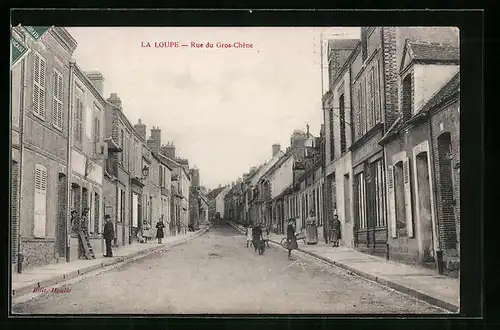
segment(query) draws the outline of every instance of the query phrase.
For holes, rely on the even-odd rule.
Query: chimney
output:
[[[162,146],[161,149],[162,153],[173,160],[175,160],[175,144],[172,142],[167,142],[167,144]]]
[[[272,156],[274,157],[281,149],[281,148],[280,144],[273,144],[272,147]]]
[[[154,125],[152,129],[151,128],[151,133],[149,139],[147,143],[148,147],[150,147],[154,152],[158,153],[160,152],[161,142],[161,131],[158,126],[155,129]]]
[[[134,125],[134,128],[137,133],[145,140],[146,140],[146,125],[142,123],[140,117],[138,120],[138,123]]]
[[[85,73],[87,77],[99,93],[99,94],[103,95],[103,87],[104,77],[101,72],[97,71],[87,71]]]
[[[121,109],[122,107],[121,99],[117,96],[117,93],[111,93],[109,98],[106,100],[110,103],[116,106]]]

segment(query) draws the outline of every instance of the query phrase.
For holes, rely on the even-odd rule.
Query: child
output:
[[[269,247],[269,228],[266,228],[263,233],[263,238],[267,247]]]
[[[251,226],[247,226],[246,231],[246,247],[249,247],[249,245],[253,238],[252,232],[252,228]]]

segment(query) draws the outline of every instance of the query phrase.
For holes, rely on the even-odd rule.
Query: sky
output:
[[[206,27],[200,28],[172,27],[73,27],[67,29],[79,44],[73,55],[79,67],[85,71],[99,70],[105,77],[103,92],[105,98],[116,92],[121,99],[124,113],[133,125],[140,119],[146,125],[148,138],[153,125],[160,127],[163,143],[174,141],[177,156],[188,159],[191,167],[196,166],[200,172],[201,184],[210,189],[235,181],[252,167],[271,160],[273,143],[279,143],[284,151],[289,145],[293,129],[304,129],[309,123],[311,133],[318,136],[322,122],[321,102],[322,90],[322,74],[326,86],[326,62],[321,66],[321,40],[359,38],[359,28],[345,27],[330,28],[284,27],[277,28],[261,27]],[[225,44],[252,44],[252,48],[218,48],[217,42]],[[162,42],[179,42],[179,48],[158,47]],[[191,42],[203,44],[203,48],[191,48]],[[206,48],[207,43],[211,43],[214,48]]]

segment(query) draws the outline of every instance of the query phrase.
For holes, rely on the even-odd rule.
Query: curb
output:
[[[30,284],[17,289],[16,290],[12,289],[12,298],[16,298],[33,291],[34,289],[42,287],[52,286],[60,283],[83,275],[101,268],[136,260],[162,250],[178,245],[183,244],[205,233],[207,229],[203,229],[191,235],[191,236],[173,243],[160,246],[156,246],[129,254],[129,255],[117,257],[114,259],[104,261],[99,264],[90,266],[64,274],[55,276],[51,278],[37,282],[34,284]]]
[[[453,313],[459,313],[459,306],[450,303],[413,289],[387,279],[378,277],[368,273],[358,270],[343,263],[341,263],[331,260],[316,253],[304,250],[299,247],[297,250],[321,260],[327,263],[344,269],[351,273],[363,278],[377,283],[381,285],[392,289],[401,293],[403,293]],[[242,230],[235,225],[230,223],[234,228],[241,232]],[[273,240],[269,241],[281,247],[280,243]]]

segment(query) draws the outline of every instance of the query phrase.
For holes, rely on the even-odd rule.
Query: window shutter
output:
[[[403,162],[403,167],[404,187],[405,205],[407,225],[407,229],[408,237],[414,237],[413,226],[412,211],[411,188],[410,168],[410,164],[408,158],[405,158]]]
[[[397,238],[397,231],[395,215],[395,205],[394,182],[394,169],[392,165],[389,165],[387,169],[387,187],[388,187],[387,191],[388,213],[389,222],[391,225],[391,233],[393,238]]]
[[[41,165],[37,164],[35,171],[35,192],[34,215],[34,238],[45,238],[46,234],[46,205],[47,175],[47,171],[45,167]]]
[[[39,113],[42,118],[45,118],[45,99],[46,79],[46,63],[44,59],[40,58],[40,91],[39,103],[40,101],[39,108]]]
[[[40,58],[38,54],[34,52],[33,61],[33,113],[39,115],[40,115],[40,98],[39,100],[40,91],[39,93],[40,88],[39,84],[40,78]]]
[[[380,103],[381,103],[380,97],[379,82],[380,77],[379,76],[379,63],[380,62],[376,61],[375,70],[375,80],[374,84],[375,92],[375,122],[378,123],[381,121],[381,110],[380,112],[381,107]]]
[[[121,222],[121,190],[122,189],[118,188],[117,195],[117,212],[116,210],[117,216],[117,222]]]

